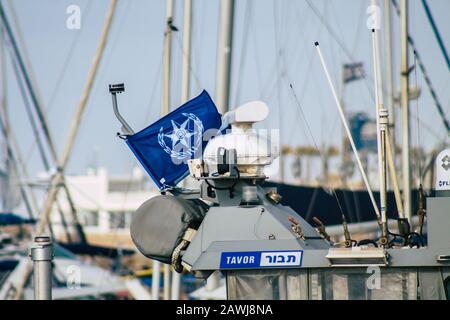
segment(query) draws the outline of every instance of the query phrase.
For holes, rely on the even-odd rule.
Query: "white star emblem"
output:
[[[188,121],[188,120],[185,121],[180,125],[173,120],[171,121],[173,130],[170,134],[167,134],[163,135],[171,139],[172,143],[172,149],[174,149],[176,145],[180,143],[187,148],[191,148],[191,137],[195,134],[187,129]]]

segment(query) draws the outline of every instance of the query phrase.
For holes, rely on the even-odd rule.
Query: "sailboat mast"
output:
[[[183,45],[182,52],[183,50],[182,58],[183,56],[182,71],[181,96],[181,102],[183,103],[187,102],[189,98],[190,88],[190,73],[191,51],[191,41],[192,19],[192,0],[185,0],[184,3],[183,33]],[[181,287],[180,288],[181,280],[181,274],[174,270],[172,271],[171,296],[171,300],[179,300]],[[183,184],[185,181],[183,179]]]
[[[223,114],[228,111],[229,106],[231,65],[232,45],[232,41],[234,18],[234,0],[220,0],[220,18],[217,61],[216,80],[216,104],[219,112]],[[220,274],[216,271],[209,276],[207,280],[206,289],[208,291],[212,291],[216,289],[220,286]]]
[[[409,72],[408,45],[408,0],[401,0],[400,5],[400,22],[401,54],[401,104],[402,126],[402,168],[403,188],[404,210],[405,217],[411,222],[411,180],[410,157],[410,137],[409,114]]]
[[[395,135],[395,122],[396,116],[394,103],[394,82],[393,75],[392,40],[392,15],[391,0],[384,0],[384,41],[385,57],[386,71],[385,76],[386,82],[386,92],[387,96],[385,101],[386,101],[389,113],[389,119],[390,141],[392,146],[393,146],[392,150],[394,161],[395,161],[396,150]]]
[[[232,41],[234,14],[234,0],[221,0],[220,5],[220,15],[219,38],[218,48],[216,82],[216,102],[219,112],[223,114],[229,109],[230,78],[231,72]]]
[[[163,116],[169,113],[170,99],[170,74],[171,68],[170,64],[172,47],[172,34],[173,16],[173,12],[174,0],[166,0],[166,28],[164,36],[163,71],[163,94],[161,115]]]
[[[166,0],[166,28],[164,36],[163,70],[163,91],[161,117],[168,114],[170,110],[170,85],[172,45],[172,33],[174,29],[173,22],[174,0]],[[164,270],[164,279],[163,296],[164,300],[169,300],[171,295],[170,293],[171,289],[171,278],[170,265],[165,264],[163,268]],[[154,283],[152,286],[152,292],[154,295],[153,299],[159,300],[159,283]],[[160,262],[155,260],[153,262],[153,268],[154,274],[159,280],[160,266]]]
[[[192,0],[184,0],[184,11],[183,34],[183,49],[182,80],[182,89],[181,96],[182,104],[189,100],[190,84],[190,72],[191,64],[190,66],[191,58],[191,46],[192,12]]]

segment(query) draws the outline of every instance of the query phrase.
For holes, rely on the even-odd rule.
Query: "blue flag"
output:
[[[204,137],[204,133],[207,131],[213,135],[218,132],[221,125],[221,116],[218,112],[216,106],[207,92],[203,91],[200,95],[194,98],[141,131],[126,138],[126,142],[137,158],[158,187],[162,190],[175,186],[180,181],[187,176],[188,170],[187,159],[201,158],[203,151],[208,141]]]

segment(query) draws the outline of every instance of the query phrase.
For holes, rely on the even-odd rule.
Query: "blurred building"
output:
[[[78,218],[83,227],[88,240],[92,244],[117,246],[133,248],[129,234],[132,213],[145,201],[153,196],[159,194],[158,190],[154,187],[143,170],[136,166],[130,175],[119,175],[109,176],[106,168],[88,169],[86,175],[66,176],[66,181],[76,208]],[[54,206],[51,217],[54,235],[62,240],[67,239],[63,221],[64,218],[69,226],[73,225],[70,212],[70,207],[64,192],[60,190],[58,199],[59,205]],[[62,218],[59,207],[64,214]],[[74,228],[68,227],[72,232]]]

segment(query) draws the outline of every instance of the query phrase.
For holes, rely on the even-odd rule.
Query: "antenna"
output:
[[[374,72],[374,80],[375,100],[377,115],[376,121],[377,123],[377,140],[378,158],[380,193],[380,207],[381,213],[382,235],[379,242],[383,245],[387,245],[388,241],[387,216],[386,213],[386,142],[387,134],[386,134],[388,122],[388,110],[384,108],[381,95],[382,93],[380,79],[381,81],[381,75],[379,61],[379,57],[377,35],[375,29],[372,29],[373,64]]]
[[[339,113],[341,119],[345,130],[348,137],[359,168],[361,174],[366,187],[378,221],[380,224],[380,213],[377,205],[371,188],[365,172],[363,167],[358,153],[352,136],[346,120],[343,111],[342,107],[333,84],[321,51],[318,42],[314,42],[323,68],[331,90],[338,109]]]

